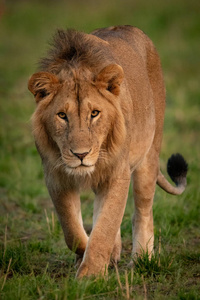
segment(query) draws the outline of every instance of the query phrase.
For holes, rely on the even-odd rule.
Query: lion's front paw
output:
[[[99,264],[97,265],[90,263],[82,262],[77,272],[76,277],[79,279],[83,277],[88,277],[94,275],[105,276],[107,273],[107,266],[106,264],[102,265]]]
[[[88,268],[87,264],[83,263],[82,262],[77,272],[76,277],[80,279],[80,278],[91,275],[88,273]]]

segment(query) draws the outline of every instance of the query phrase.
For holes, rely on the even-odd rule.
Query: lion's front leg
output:
[[[116,235],[115,241],[113,247],[111,258],[111,261],[115,263],[116,263],[120,260],[122,244],[121,241],[121,232],[120,227]],[[99,197],[97,196],[94,203],[93,220],[93,228],[94,228],[99,215],[101,213],[104,203],[104,199],[101,198],[103,197]]]
[[[153,252],[154,240],[153,215],[152,209],[156,183],[158,171],[158,160],[155,154],[155,159],[154,157],[149,155],[138,168],[134,171],[133,176],[133,191],[135,206],[135,210],[133,218],[133,246],[132,255],[138,255],[148,252],[150,258]]]
[[[97,196],[95,203],[95,207],[100,209],[97,209],[96,214],[94,218],[94,226],[92,232],[90,236],[83,260],[78,270],[77,275],[78,278],[85,276],[95,275],[100,274],[104,275],[107,270],[110,260],[111,254],[113,249],[123,216],[127,198],[130,180],[130,175],[124,174],[124,179],[118,179],[114,180],[110,185],[108,190],[102,190]]]
[[[83,224],[81,212],[81,207],[79,194],[75,191],[68,191],[55,193],[50,191],[51,196],[59,218],[64,234],[66,243],[70,250],[74,251],[80,258],[84,254],[88,240],[88,237],[84,229]]]

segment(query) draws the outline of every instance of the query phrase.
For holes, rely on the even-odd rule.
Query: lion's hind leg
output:
[[[132,254],[137,256],[148,252],[150,258],[153,251],[154,241],[153,215],[152,207],[153,205],[153,200],[155,191],[155,187],[158,174],[158,156],[148,154],[140,166],[134,171],[133,176],[133,191],[135,206],[135,210],[133,218],[133,245]]]

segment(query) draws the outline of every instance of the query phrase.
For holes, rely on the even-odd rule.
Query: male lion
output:
[[[186,182],[187,164],[181,155],[173,155],[168,162],[168,172],[177,187],[174,187],[166,180],[159,169],[159,154],[161,145],[165,105],[165,90],[159,57],[151,40],[139,29],[129,26],[119,26],[96,30],[90,34],[69,30],[65,31],[59,30],[55,36],[53,46],[47,57],[41,60],[40,71],[32,76],[29,81],[28,87],[35,97],[37,107],[32,119],[35,142],[43,163],[46,183],[62,226],[68,247],[76,252],[82,260],[77,272],[77,278],[94,274],[103,274],[107,268],[111,259],[116,262],[120,259],[121,245],[120,227],[125,209],[131,176],[133,180],[133,190],[135,205],[135,211],[133,221],[133,255],[138,255],[143,251],[147,251],[151,256],[154,240],[152,206],[156,183],[167,192],[173,194],[180,194],[185,190]],[[81,213],[80,190],[91,187],[96,196],[94,204],[93,228],[89,238],[84,229]]]

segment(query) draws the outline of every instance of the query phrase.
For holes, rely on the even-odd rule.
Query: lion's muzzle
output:
[[[85,157],[90,153],[91,149],[87,152],[79,153],[77,153],[73,152],[70,148],[70,150],[72,153],[73,154],[81,160],[81,163]]]

